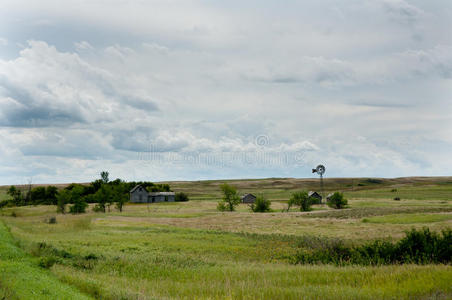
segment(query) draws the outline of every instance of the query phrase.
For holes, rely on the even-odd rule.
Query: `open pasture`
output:
[[[0,212],[0,219],[5,225],[0,228],[2,249],[16,247],[23,257],[14,260],[3,249],[0,253],[3,275],[0,281],[0,299],[23,299],[36,294],[36,298],[71,299],[84,297],[98,299],[314,299],[385,299],[389,298],[422,299],[447,299],[452,297],[452,270],[450,265],[396,265],[376,266],[294,265],[292,258],[303,247],[322,247],[332,240],[341,239],[346,244],[359,244],[378,238],[395,241],[401,238],[406,230],[425,227],[437,232],[452,227],[452,185],[431,183],[440,179],[432,178],[428,181],[405,183],[396,182],[397,188],[385,182],[379,188],[375,182],[352,191],[347,185],[342,189],[349,199],[349,209],[334,210],[324,205],[315,205],[312,212],[300,212],[293,209],[289,212],[282,212],[292,188],[284,189],[284,179],[251,180],[241,182],[240,191],[257,193],[263,187],[261,192],[277,199],[271,203],[273,211],[268,213],[252,213],[247,205],[240,204],[236,212],[218,212],[215,205],[220,193],[210,186],[216,186],[217,182],[185,183],[170,183],[174,190],[187,192],[193,200],[179,203],[127,204],[122,213],[112,210],[104,214],[91,212],[79,215],[56,215],[54,206],[38,206],[3,208]],[[31,286],[26,284],[27,278],[17,276],[22,269],[44,279]],[[401,192],[406,194],[398,201],[393,200],[392,194]],[[44,221],[52,216],[56,216],[57,224],[49,224]],[[26,262],[26,269],[14,264]],[[62,287],[55,295],[54,285]],[[424,194],[415,196],[418,187]]]

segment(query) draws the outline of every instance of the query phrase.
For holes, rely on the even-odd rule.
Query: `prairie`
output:
[[[224,181],[168,182],[174,190],[188,193],[191,201],[177,203],[127,204],[121,214],[115,210],[105,213],[94,213],[90,208],[85,215],[56,214],[55,206],[32,206],[3,208],[0,212],[0,284],[0,299],[204,299],[422,299],[426,298],[447,299],[452,297],[452,268],[448,265],[388,265],[366,266],[356,265],[340,266],[324,264],[305,265],[293,264],[291,258],[303,247],[320,247],[332,240],[341,239],[347,244],[359,244],[376,239],[399,240],[408,229],[426,227],[437,232],[452,226],[452,177],[439,178],[363,179],[328,179],[325,186],[327,191],[342,190],[349,200],[349,207],[342,210],[334,210],[324,205],[315,205],[311,212],[300,212],[293,208],[288,212],[282,212],[292,192],[301,189],[318,189],[318,179],[286,179],[234,180],[228,181],[242,192],[261,193],[272,200],[272,213],[252,213],[247,205],[241,204],[235,212],[220,212],[216,210],[217,200],[221,198],[219,184]],[[56,215],[57,224],[48,224],[45,220]],[[401,201],[392,200],[397,196]]]

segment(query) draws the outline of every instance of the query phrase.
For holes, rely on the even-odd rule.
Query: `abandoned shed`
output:
[[[314,204],[320,204],[322,200],[322,196],[320,194],[315,191],[310,191],[309,190],[308,195],[313,201],[311,202]]]
[[[136,185],[130,192],[130,202],[133,203],[144,203],[167,202],[174,202],[175,200],[175,193],[173,192],[148,192],[143,186],[139,185]]]
[[[252,195],[254,194],[244,194],[241,198],[242,203],[254,203],[256,199],[256,196]]]

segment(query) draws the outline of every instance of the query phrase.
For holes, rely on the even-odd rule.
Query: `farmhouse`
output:
[[[252,195],[254,194],[244,194],[241,198],[242,203],[254,203],[256,199],[256,196]]]
[[[318,193],[315,191],[309,191],[308,194],[308,196],[314,200],[314,203],[316,203],[320,204],[322,200],[322,196]]]
[[[130,202],[133,203],[144,203],[167,202],[174,202],[175,200],[175,193],[173,192],[148,192],[143,186],[139,185],[136,185],[130,192]]]

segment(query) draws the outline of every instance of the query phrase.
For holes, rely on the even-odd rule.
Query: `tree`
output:
[[[189,199],[188,195],[182,192],[179,192],[175,194],[175,201],[178,202],[184,202],[189,201]]]
[[[300,211],[310,211],[311,209],[311,200],[309,196],[307,191],[301,191],[293,193],[288,203],[288,206],[287,211],[289,211],[290,207],[294,205],[296,206],[300,206]]]
[[[109,181],[109,173],[107,171],[103,171],[100,173],[101,177],[101,178],[104,184],[107,184]]]
[[[70,202],[71,200],[71,191],[64,189],[57,194],[57,212],[60,213],[65,214],[66,204]]]
[[[327,201],[328,206],[337,209],[341,209],[345,207],[348,203],[347,199],[344,198],[343,194],[339,192],[335,192],[330,198],[329,201]]]
[[[220,186],[221,189],[223,193],[223,198],[218,204],[217,209],[221,211],[225,211],[226,210],[230,211],[234,211],[236,206],[240,203],[240,198],[238,195],[236,188],[232,186],[225,183]]]
[[[112,202],[111,197],[111,187],[107,185],[102,185],[100,189],[98,190],[94,196],[95,199],[97,203],[95,207],[94,206],[94,211],[106,213],[106,207],[107,203],[111,203]]]
[[[12,197],[13,202],[15,206],[19,206],[23,204],[24,202],[24,198],[23,198],[21,190],[18,189],[14,186],[10,186],[10,187],[7,192],[8,195]]]
[[[85,213],[86,208],[88,205],[82,196],[83,190],[81,187],[76,187],[71,190],[70,195],[71,193],[71,201],[73,204],[70,208],[70,213],[74,214]]]
[[[253,212],[266,212],[271,211],[270,207],[271,203],[271,201],[267,199],[262,195],[261,195],[257,197],[254,203],[252,203],[250,207]]]
[[[113,189],[113,202],[116,203],[116,208],[121,212],[122,212],[124,204],[128,201],[128,195],[124,185],[121,184],[116,186]]]
[[[30,193],[31,195],[31,200],[32,204],[36,205],[39,204],[44,204],[46,201],[46,188],[42,186],[40,186],[32,189]]]
[[[51,204],[56,205],[57,203],[57,197],[58,191],[57,187],[53,186],[47,186],[45,194],[46,199],[45,203],[47,204]]]

